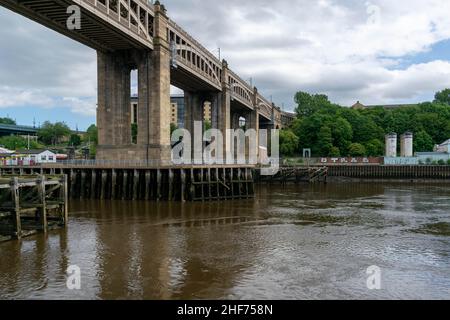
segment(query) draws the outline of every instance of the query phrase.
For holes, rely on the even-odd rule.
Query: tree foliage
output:
[[[178,128],[177,124],[171,123],[170,126],[170,131],[172,137],[173,132],[177,130]]]
[[[63,122],[57,122],[53,124],[48,121],[46,121],[38,131],[38,136],[40,141],[47,145],[55,145],[60,143],[64,137],[68,137],[71,133],[70,128]]]
[[[414,141],[414,150],[416,150],[416,152],[426,152],[432,150],[434,146],[433,140],[431,136],[424,130],[420,130],[415,136]]]
[[[71,146],[75,146],[76,147],[81,145],[82,141],[81,137],[77,134],[72,134],[70,137],[69,141],[69,145]]]
[[[362,144],[358,143],[352,143],[349,147],[349,155],[355,157],[361,156],[365,156],[366,154],[366,149]]]
[[[281,130],[280,133],[280,150],[281,154],[288,156],[293,156],[297,152],[298,148],[299,139],[298,138],[291,130]]]
[[[10,150],[13,150],[24,149],[28,148],[28,139],[20,136],[16,136],[10,135],[12,136],[8,136],[2,137],[0,139],[0,146],[1,146]],[[42,148],[42,145],[41,145],[37,142],[33,140],[30,140],[30,149],[37,149]]]
[[[85,140],[86,140],[92,144],[98,144],[98,130],[96,125],[92,124],[87,130]]]
[[[448,88],[436,93],[435,96],[435,102],[445,104],[450,105],[450,89]]]
[[[0,124],[15,125],[16,125],[16,121],[13,120],[13,119],[6,117],[2,118],[1,116],[0,118]]]

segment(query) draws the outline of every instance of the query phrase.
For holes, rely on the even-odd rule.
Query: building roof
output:
[[[0,158],[3,158],[12,156],[12,154],[10,153],[0,153]]]
[[[418,105],[416,104],[389,104],[385,105],[381,104],[375,105],[364,105],[359,101],[358,101],[350,108],[357,109],[369,109],[374,108],[381,107],[385,109],[394,109],[406,107],[413,107]]]
[[[364,105],[359,102],[361,101],[358,101],[350,108],[355,109],[364,109],[365,107]]]
[[[27,155],[27,154],[34,155],[40,154],[47,151],[51,152],[50,150],[46,149],[36,149],[34,150],[18,150],[14,153],[16,154],[20,154]]]
[[[450,144],[450,139],[447,140],[438,146],[445,146]]]

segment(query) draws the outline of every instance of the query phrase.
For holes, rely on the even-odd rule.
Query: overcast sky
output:
[[[293,96],[297,90],[327,94],[332,101],[345,105],[351,105],[358,100],[365,104],[398,103],[410,103],[431,100],[434,92],[450,86],[450,0],[413,0],[403,1],[381,0],[364,1],[350,0],[335,1],[327,0],[226,0],[165,0],[169,16],[215,54],[218,47],[233,70],[245,79],[253,78],[253,82],[266,97],[273,96],[274,102],[288,110],[294,107]],[[66,121],[73,129],[77,124],[82,130],[95,121],[96,95],[96,56],[95,51],[0,7],[0,117],[8,115],[22,124],[40,123],[48,119]]]

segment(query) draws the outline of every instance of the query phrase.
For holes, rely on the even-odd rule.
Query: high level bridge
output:
[[[239,128],[239,118],[245,118],[247,128],[258,130],[262,128],[270,129],[281,128],[291,117],[261,95],[256,88],[250,85],[229,68],[227,62],[218,59],[178,25],[168,17],[165,7],[157,1],[154,5],[144,0],[0,0],[0,5],[33,20],[96,50],[98,62],[98,97],[97,120],[99,136],[98,159],[119,160],[140,160],[159,159],[163,161],[170,159],[170,86],[174,85],[185,91],[185,125],[187,129],[192,129],[194,121],[201,121],[203,116],[202,106],[206,102],[211,102],[212,118],[212,127],[222,130]],[[138,133],[137,142],[133,144],[130,123],[130,73],[133,69],[138,71]],[[81,15],[81,28],[74,30],[68,30],[67,22],[72,13],[68,8],[73,5],[79,6]],[[224,141],[225,146],[230,146],[229,141]]]

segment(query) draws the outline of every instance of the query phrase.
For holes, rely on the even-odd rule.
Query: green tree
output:
[[[212,125],[211,122],[212,121],[206,120],[204,122],[204,130],[207,131],[211,129],[212,129]]]
[[[281,130],[280,133],[280,151],[282,155],[287,156],[292,156],[298,151],[299,139],[291,130]]]
[[[378,157],[378,156],[382,156],[384,153],[384,145],[382,141],[378,139],[372,139],[364,145],[366,149],[367,153],[367,156]]]
[[[16,136],[12,135],[11,136],[7,136],[3,137],[0,138],[0,146],[2,146],[5,148],[12,150],[24,149],[28,148],[28,139],[20,136]],[[38,149],[42,148],[42,145],[33,140],[30,140],[30,149]]]
[[[322,126],[324,127],[321,127],[319,132],[318,135],[319,151],[321,156],[328,156],[330,153],[333,147],[332,140],[332,133],[331,129],[327,126]]]
[[[365,156],[366,154],[366,150],[364,146],[362,144],[358,143],[352,143],[349,147],[349,155],[354,157],[361,156]]]
[[[98,144],[98,130],[96,125],[92,124],[87,130],[86,137],[85,139],[89,142],[93,143],[94,144]]]
[[[450,105],[450,89],[448,88],[447,88],[435,94],[435,98],[434,102]]]
[[[177,130],[178,128],[178,126],[176,124],[172,123],[170,125],[170,131],[172,136],[173,132]]]
[[[69,145],[74,146],[76,147],[81,145],[82,141],[81,137],[77,134],[72,134],[70,137],[69,141]]]
[[[63,138],[69,136],[71,132],[70,128],[63,122],[58,122],[53,124],[48,121],[46,121],[38,131],[39,140],[48,145],[55,145],[60,143]]]
[[[339,148],[334,146],[330,149],[329,156],[332,157],[339,157],[341,156],[341,152]]]
[[[90,155],[91,158],[95,158],[96,156],[97,147],[98,141],[98,129],[96,125],[94,124],[92,124],[92,125],[88,127],[85,138],[85,141],[89,143]]]
[[[330,125],[332,130],[333,146],[337,147],[339,150],[345,153],[347,151],[350,144],[352,142],[353,134],[352,126],[350,124],[346,119],[341,117],[337,117]]]
[[[428,152],[433,150],[434,146],[432,137],[431,137],[426,131],[422,130],[415,134],[414,143],[414,150],[417,152]]]
[[[312,95],[308,93],[300,91],[296,93],[294,99],[297,105],[296,112],[299,117],[306,117],[310,116],[316,112],[320,110],[324,110],[331,109],[332,105],[327,96],[322,94],[318,94]]]
[[[0,117],[0,124],[15,125],[16,125],[16,121],[15,121],[12,119],[7,117],[3,118]]]

